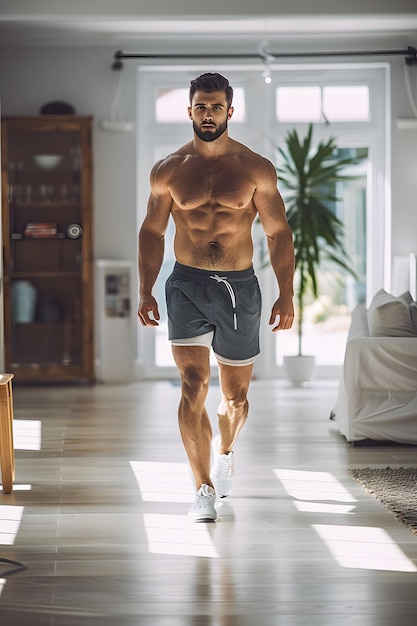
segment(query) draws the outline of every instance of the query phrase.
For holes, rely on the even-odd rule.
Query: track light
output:
[[[100,125],[101,129],[105,131],[118,132],[130,132],[133,128],[133,123],[129,120],[124,119],[121,109],[120,100],[123,84],[123,72],[124,66],[120,59],[116,59],[112,65],[112,70],[118,73],[118,77],[116,89],[112,104],[111,103],[110,115],[109,119],[101,120]]]
[[[271,73],[269,69],[269,68],[264,70],[262,75],[266,84],[271,84],[272,80]]]
[[[268,53],[265,49],[268,43],[265,41],[260,43],[257,49],[259,56],[261,56],[264,62],[264,69],[262,75],[266,84],[269,85],[272,81],[272,77],[271,64],[275,61],[274,56]]]

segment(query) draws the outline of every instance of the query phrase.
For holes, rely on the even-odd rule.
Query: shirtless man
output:
[[[163,261],[165,232],[171,215],[175,224],[174,248],[176,263],[166,285],[169,337],[175,362],[181,378],[182,390],[178,413],[181,436],[196,483],[196,500],[189,513],[195,521],[214,521],[217,516],[215,506],[216,496],[224,497],[230,494],[234,471],[233,446],[248,416],[247,395],[255,357],[259,352],[259,329],[261,309],[260,291],[252,266],[253,253],[252,224],[258,214],[266,235],[271,265],[278,283],[279,296],[272,306],[269,323],[273,332],[291,327],[293,320],[293,283],[294,255],[292,234],[286,219],[284,203],[277,189],[276,171],[271,162],[228,136],[228,122],[233,114],[232,100],[233,91],[227,79],[216,73],[208,73],[191,81],[188,115],[193,124],[194,139],[155,165],[151,173],[151,191],[146,216],[139,233],[139,265],[140,295],[138,314],[142,326],[157,326],[160,315],[152,291]],[[212,347],[218,362],[222,399],[218,412],[219,435],[212,441],[214,462],[210,473],[211,424],[205,408],[210,376],[209,351]]]

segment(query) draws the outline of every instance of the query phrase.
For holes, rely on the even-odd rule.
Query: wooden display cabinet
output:
[[[94,379],[92,237],[92,117],[52,116],[24,117],[10,117],[2,119],[2,223],[3,247],[5,371],[14,373],[16,382],[35,382],[84,381],[92,383]]]

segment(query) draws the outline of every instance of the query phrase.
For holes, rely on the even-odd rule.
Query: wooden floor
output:
[[[417,611],[417,538],[349,477],[348,467],[411,465],[416,463],[416,448],[406,446],[353,448],[343,440],[328,417],[338,390],[335,381],[318,381],[303,389],[293,389],[282,382],[254,381],[250,393],[251,415],[235,449],[237,475],[232,495],[218,504],[219,521],[213,524],[194,524],[186,515],[195,495],[177,428],[176,409],[180,387],[167,381],[116,386],[36,388],[15,386],[16,487],[12,495],[0,494],[0,557],[25,563],[27,570],[0,579],[0,626],[415,626]],[[213,421],[219,398],[219,387],[213,384],[207,403]],[[0,572],[9,567],[0,563]]]

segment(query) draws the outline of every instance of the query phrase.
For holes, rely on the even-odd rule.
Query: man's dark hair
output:
[[[215,91],[225,92],[228,108],[232,105],[233,95],[233,89],[230,85],[228,79],[218,73],[204,73],[195,79],[191,80],[189,96],[191,106],[194,93],[199,90],[208,93],[217,92]]]

